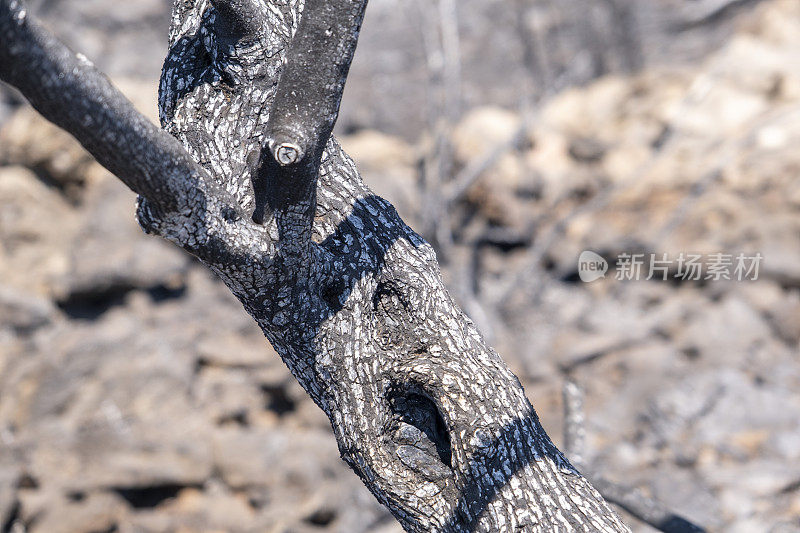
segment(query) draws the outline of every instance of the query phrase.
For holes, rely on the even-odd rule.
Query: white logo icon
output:
[[[608,263],[603,257],[592,251],[586,250],[580,254],[578,262],[578,271],[581,281],[588,283],[604,277],[608,269]]]

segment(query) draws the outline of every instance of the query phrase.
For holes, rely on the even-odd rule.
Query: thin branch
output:
[[[461,50],[459,33],[457,4],[456,0],[439,0],[438,4],[443,62],[442,68],[444,79],[444,93],[443,97],[446,116],[448,122],[456,121],[460,114],[462,94],[461,81]]]
[[[440,261],[447,264],[451,259],[454,243],[452,228],[445,216],[448,206],[444,186],[452,178],[454,161],[451,135],[460,111],[461,101],[460,46],[456,6],[451,0],[437,0],[437,17],[431,17],[430,2],[418,0],[414,4],[417,9],[417,17],[424,22],[422,36],[426,59],[428,90],[428,128],[433,139],[420,167],[422,178],[419,182],[423,204],[421,208],[423,232],[435,245]]]
[[[178,141],[149,121],[82,55],[74,53],[33,19],[22,2],[17,0],[0,0],[0,79],[16,87],[45,118],[69,132],[106,168],[121,179],[126,185],[163,211],[168,212],[187,207],[180,204],[197,197],[196,188],[200,182],[208,182],[205,171],[192,159]]]
[[[678,31],[683,31],[707,24],[717,22],[725,17],[735,9],[751,3],[756,3],[761,0],[705,0],[698,2],[693,2],[680,8],[678,15],[682,18],[675,26]]]
[[[625,72],[634,72],[640,69],[643,63],[641,40],[638,33],[639,26],[636,19],[632,3],[624,0],[603,0],[608,8],[611,19],[611,32],[615,39],[614,45],[621,58],[622,67]]]
[[[673,211],[669,219],[656,234],[654,242],[661,243],[665,241],[672,233],[677,228],[686,220],[691,209],[696,203],[711,187],[714,184],[722,178],[723,174],[722,164],[714,167],[709,171],[702,175],[691,187],[687,194]]]
[[[616,483],[591,472],[585,473],[594,486],[606,500],[619,506],[638,519],[665,533],[704,533],[705,529],[672,512],[661,503],[643,494],[641,490]]]
[[[641,490],[619,484],[609,480],[584,463],[585,431],[584,393],[581,387],[573,379],[567,379],[562,388],[564,412],[564,432],[565,450],[569,459],[577,465],[605,499],[619,506],[638,519],[665,533],[703,533],[705,530],[671,511],[658,501],[643,494]]]
[[[277,87],[276,94],[267,125],[266,144],[260,155],[258,175],[256,179],[256,209],[253,219],[262,223],[267,212],[285,208],[313,196],[316,190],[316,180],[322,155],[336,121],[346,80],[355,50],[367,0],[307,0],[296,32],[291,42]]]
[[[562,395],[564,407],[564,451],[568,458],[576,464],[580,465],[584,463],[586,433],[585,428],[585,412],[583,407],[584,401],[583,389],[572,379],[567,379],[564,384],[562,390]]]
[[[508,152],[518,147],[527,134],[528,130],[527,124],[523,122],[509,139],[499,144],[485,153],[481,158],[471,161],[454,179],[452,185],[448,188],[447,199],[447,204],[452,204],[459,200],[480,177],[486,172],[495,166],[500,159]]]

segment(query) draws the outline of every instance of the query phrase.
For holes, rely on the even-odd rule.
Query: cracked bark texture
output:
[[[118,127],[133,134],[110,161],[121,160],[118,175],[126,175],[125,159],[144,152],[162,158],[165,175],[152,177],[154,164],[125,182],[141,195],[136,215],[145,231],[167,238],[199,258],[222,279],[256,321],[299,382],[330,419],[342,457],[407,531],[628,531],[614,511],[551,443],[518,381],[451,298],[443,284],[432,247],[405,225],[389,203],[371,193],[336,140],[323,132],[324,148],[305,166],[283,168],[262,152],[271,145],[270,125],[286,117],[269,118],[304,5],[298,0],[175,0],[169,40],[170,46],[160,82],[160,116],[163,128],[179,140],[186,152],[161,153],[158,146],[173,146],[160,135],[121,112],[99,120],[86,131],[62,121],[76,137],[99,136],[93,155],[115,145]],[[70,78],[100,74],[78,60],[65,56],[56,65],[63,73],[23,92],[47,116],[64,112],[46,105]],[[0,25],[7,35],[21,25],[19,2],[1,0],[0,9],[11,5],[11,18],[0,12]],[[335,59],[338,52],[330,50],[320,57],[307,57],[309,88],[321,78],[314,62]],[[335,0],[334,4],[348,7],[349,27],[357,29],[361,15],[354,1]],[[111,85],[86,89],[102,102],[115,99]],[[13,68],[2,76],[20,87],[26,78]],[[320,109],[332,129],[337,104]],[[318,176],[306,176],[307,165],[319,165]]]

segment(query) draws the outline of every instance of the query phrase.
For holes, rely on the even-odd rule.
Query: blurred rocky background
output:
[[[451,291],[519,376],[549,433],[560,443],[563,426],[561,388],[568,375],[586,390],[588,461],[605,477],[641,490],[713,532],[800,532],[800,12],[798,0],[409,0],[371,0],[338,127],[340,139],[374,190],[394,203],[405,220],[435,244]],[[260,332],[223,285],[194,260],[169,244],[141,233],[134,220],[134,196],[76,145],[4,88],[0,92],[0,527],[3,533],[176,532],[398,532],[396,524],[340,460],[327,420],[296,385]],[[57,34],[105,70],[140,109],[155,119],[156,82],[166,47],[169,1],[42,0],[29,3]],[[628,281],[615,280],[614,261],[622,253],[763,254],[758,281],[682,281]],[[578,279],[578,255],[589,248],[612,263],[606,278],[587,284]],[[625,515],[636,532],[653,530]]]

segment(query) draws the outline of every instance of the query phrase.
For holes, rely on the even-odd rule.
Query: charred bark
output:
[[[551,442],[518,381],[450,297],[443,284],[432,247],[405,225],[389,203],[371,193],[361,180],[353,162],[330,135],[366,1],[358,0],[305,0],[255,0],[175,0],[169,49],[160,84],[161,123],[170,136],[146,123],[100,73],[41,29],[16,0],[0,0],[0,77],[18,87],[45,116],[71,132],[106,166],[140,195],[137,215],[146,232],[164,237],[198,257],[223,280],[258,324],[299,382],[330,419],[343,458],[408,531],[627,531],[615,513]]]

